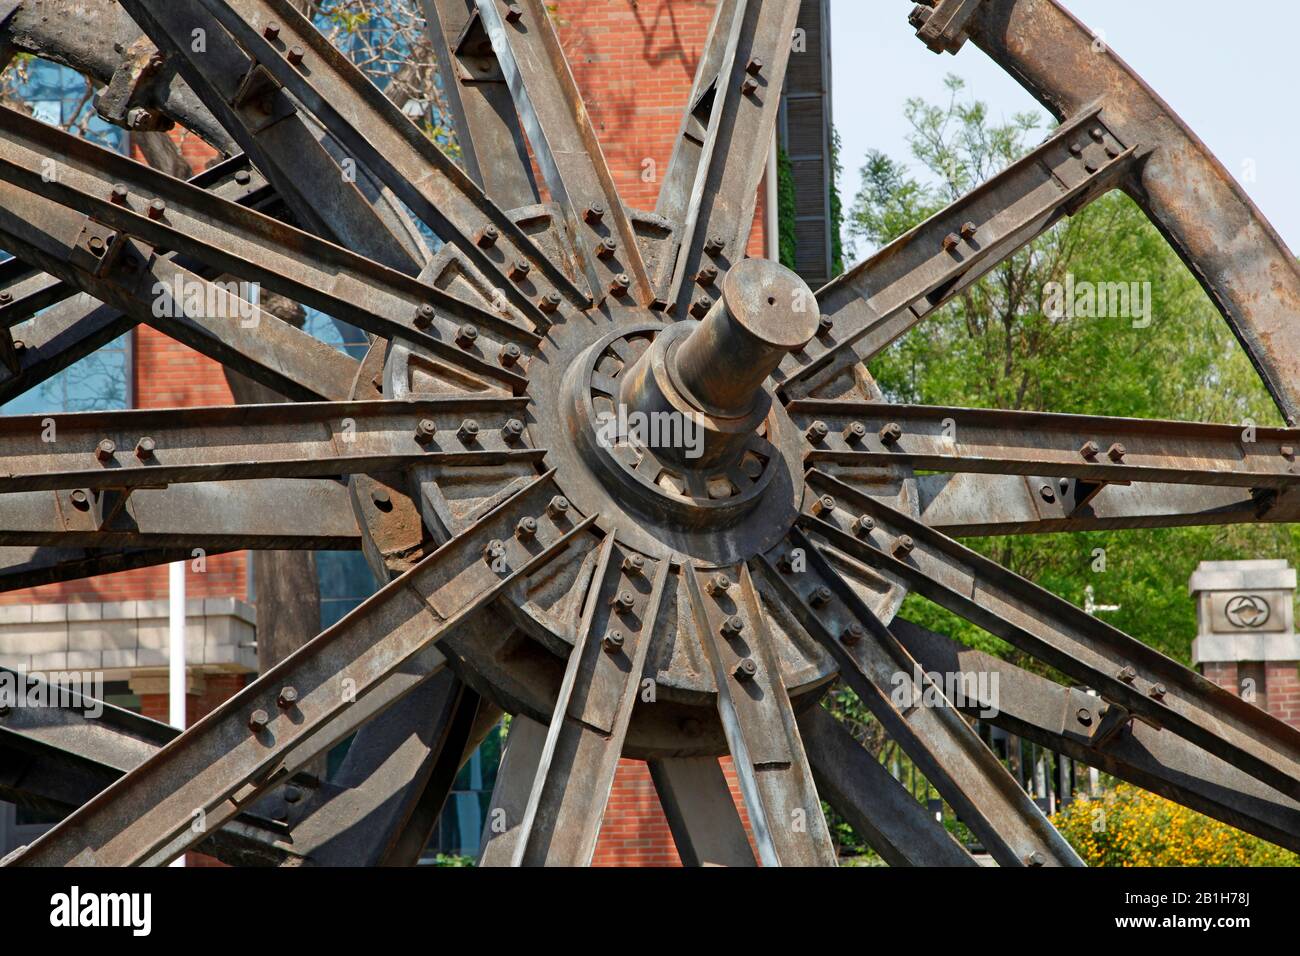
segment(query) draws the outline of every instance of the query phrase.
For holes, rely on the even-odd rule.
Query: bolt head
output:
[[[299,695],[297,689],[291,686],[285,686],[280,692],[277,699],[278,706],[283,709],[288,709],[296,706],[299,700]]]
[[[516,537],[522,540],[530,540],[535,537],[538,529],[538,523],[536,519],[530,516],[526,516],[517,522],[515,531]]]
[[[860,422],[851,422],[845,428],[843,432],[843,437],[848,444],[853,445],[859,444],[865,438],[867,431],[865,425]]]
[[[738,637],[744,630],[744,619],[738,615],[732,615],[725,619],[721,627],[721,632],[725,637],[732,638]]]
[[[695,300],[691,308],[691,314],[697,318],[704,318],[712,308],[713,304],[713,300],[707,296],[701,296]]]
[[[865,638],[866,634],[865,628],[859,623],[855,622],[848,625],[841,633],[841,642],[849,646],[855,645]]]
[[[750,59],[746,67],[746,71],[754,77],[762,74],[764,67],[764,62],[760,57],[755,57]]]
[[[875,528],[875,519],[868,515],[861,515],[854,521],[853,528],[854,533],[859,537],[864,537],[870,534]]]
[[[0,304],[6,304],[12,302],[13,298],[13,293],[7,290],[0,291]]]
[[[135,450],[135,455],[140,459],[146,459],[152,457],[156,449],[156,443],[154,439],[146,436],[141,438],[137,444]]]
[[[160,199],[154,199],[149,205],[147,211],[148,217],[152,220],[157,220],[161,219],[166,210],[166,203]]]
[[[557,311],[562,303],[562,298],[559,293],[552,291],[543,296],[539,302],[538,307],[545,314],[550,315]]]
[[[1167,688],[1162,683],[1157,683],[1150,686],[1148,693],[1151,698],[1157,700],[1161,700],[1167,695]]]
[[[1086,460],[1091,460],[1096,458],[1100,453],[1100,446],[1094,441],[1089,440],[1082,445],[1080,449],[1080,455]]]
[[[821,442],[829,435],[829,429],[826,423],[819,420],[812,423],[806,431],[806,437],[813,442]]]
[[[513,262],[510,275],[513,280],[517,281],[521,281],[527,277],[531,270],[531,265],[525,259],[518,259]]]
[[[965,222],[961,228],[960,233],[962,239],[969,241],[974,239],[978,232],[978,228],[974,222]]]
[[[817,587],[810,596],[810,603],[815,607],[823,607],[831,601],[833,594],[829,587],[823,585]]]
[[[883,426],[879,431],[878,435],[881,442],[887,446],[895,444],[900,440],[903,434],[903,429],[899,424],[890,422]]]
[[[948,233],[942,241],[942,247],[945,252],[952,252],[957,249],[961,242],[961,237],[956,233]]]
[[[415,435],[416,440],[421,443],[428,443],[433,439],[437,432],[437,428],[435,422],[430,419],[421,419],[418,424]]]
[[[500,234],[498,229],[494,226],[488,225],[479,233],[477,244],[482,248],[490,248],[494,246],[499,239]]]
[[[610,290],[615,296],[623,296],[629,291],[631,282],[630,275],[623,273],[618,275],[612,280]]]
[[[1120,443],[1115,443],[1110,446],[1107,452],[1108,457],[1115,463],[1122,463],[1127,453],[1126,447]]]
[[[717,268],[712,266],[706,266],[697,273],[696,280],[702,286],[711,286],[716,282],[719,273]]]
[[[507,7],[506,18],[507,22],[516,23],[520,21],[524,15],[523,9],[518,4],[511,4]]]
[[[606,213],[604,205],[600,203],[592,203],[585,212],[584,218],[587,223],[593,225],[599,224],[603,219]]]
[[[622,563],[622,570],[630,576],[637,576],[644,573],[645,563],[644,557],[638,554],[632,554],[625,557]]]
[[[479,333],[476,327],[471,324],[464,324],[457,329],[456,340],[457,344],[463,349],[467,349],[473,346],[477,340]]]
[[[305,50],[301,45],[296,45],[288,51],[287,58],[290,64],[296,66],[301,64],[305,57]]]
[[[1117,676],[1119,680],[1127,683],[1131,683],[1136,680],[1137,676],[1136,670],[1131,666],[1124,666],[1118,671]]]
[[[1077,721],[1084,726],[1090,726],[1093,720],[1092,712],[1086,708],[1080,708],[1077,713]]]
[[[1282,446],[1280,450],[1281,456],[1288,460],[1294,461],[1296,457],[1296,450],[1294,446]]]
[[[125,185],[120,183],[113,185],[110,198],[113,203],[120,205],[125,205],[129,195],[129,190]]]
[[[513,444],[519,441],[523,434],[525,429],[523,422],[517,419],[511,419],[501,428],[501,433],[504,440],[509,444]]]
[[[1026,865],[1030,867],[1045,867],[1047,863],[1046,857],[1039,851],[1033,851],[1025,859]]]
[[[610,653],[614,653],[622,649],[625,644],[625,636],[619,629],[612,629],[606,633],[602,641],[602,645],[606,652]]]
[[[606,237],[597,244],[595,250],[597,257],[601,259],[608,259],[613,257],[617,251],[618,247],[616,240],[611,237]]]
[[[276,21],[271,21],[264,27],[263,34],[264,38],[270,41],[274,41],[278,38],[280,31],[280,26]]]
[[[836,507],[836,501],[831,495],[823,495],[818,497],[813,507],[814,514],[820,517],[824,517],[834,512]]]
[[[554,520],[565,516],[570,509],[570,503],[566,496],[554,496],[547,505],[547,512]]]
[[[97,444],[95,455],[101,462],[110,460],[116,453],[116,445],[111,439],[103,439]]]
[[[722,252],[726,246],[725,239],[721,236],[716,234],[709,237],[705,242],[704,251],[711,256],[716,256]]]
[[[736,679],[741,681],[745,681],[753,679],[757,673],[758,668],[756,662],[751,658],[747,657],[739,661],[733,673]]]
[[[457,432],[458,436],[463,443],[471,443],[477,440],[480,429],[478,422],[473,419],[466,419],[461,424]]]
[[[517,344],[509,344],[502,349],[499,356],[499,360],[503,367],[509,368],[515,366],[522,356],[522,350]]]
[[[895,540],[893,548],[894,554],[899,557],[905,557],[911,554],[915,549],[915,543],[913,538],[908,535],[901,535]]]
[[[269,723],[270,719],[268,713],[264,710],[259,708],[255,710],[249,715],[248,722],[248,727],[252,732],[257,733],[265,730]]]
[[[718,573],[711,578],[706,586],[706,590],[709,594],[713,595],[727,592],[731,586],[731,582],[728,576],[722,573]]]

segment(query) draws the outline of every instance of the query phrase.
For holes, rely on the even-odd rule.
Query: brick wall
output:
[[[1270,662],[1257,664],[1229,662],[1208,662],[1202,665],[1202,672],[1208,679],[1240,696],[1243,682],[1248,679],[1255,681],[1256,703],[1276,718],[1300,730],[1300,662]]]

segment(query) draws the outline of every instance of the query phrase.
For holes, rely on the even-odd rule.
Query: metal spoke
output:
[[[648,308],[654,296],[633,228],[601,149],[598,137],[585,108],[544,0],[477,0],[477,9],[515,103],[552,199],[560,206],[593,300],[599,304],[609,293],[617,297],[630,296],[637,304]]]
[[[701,70],[717,61],[718,72],[708,100],[708,129],[701,149],[679,145],[667,177],[674,189],[666,208],[681,209],[679,185],[690,181],[678,254],[666,298],[679,314],[701,318],[717,295],[712,290],[717,276],[744,259],[757,203],[757,192],[767,164],[799,10],[799,0],[743,0],[735,5],[735,19],[728,22],[726,12],[719,12],[710,49],[717,43],[719,30],[727,33],[727,48],[720,58],[713,50],[702,63]],[[696,83],[697,97],[710,88],[701,74]],[[686,111],[703,114],[705,104],[693,102]],[[694,128],[688,118],[684,135]]]
[[[190,549],[96,549],[41,547],[2,547],[0,551],[0,593],[31,588],[46,584],[92,577],[140,568],[191,560],[194,556]],[[230,549],[213,549],[206,554],[210,557]]]
[[[906,650],[834,570],[810,539],[796,528],[787,542],[765,557],[768,574],[801,624],[833,655],[846,682],[1002,866],[1082,866],[1080,858],[954,708],[941,689],[922,673]],[[802,572],[796,562],[807,562]]]
[[[1095,34],[1054,0],[987,0],[966,28],[972,40],[1059,118],[1084,114],[1102,102],[1106,124],[1123,142],[1140,143],[1151,152],[1142,164],[1133,167],[1125,187],[1172,244],[1227,319],[1290,424],[1300,424],[1300,338],[1295,320],[1300,313],[1300,265],[1270,224],[1206,146],[1107,45],[1098,50]]]
[[[799,725],[815,780],[822,796],[890,866],[976,866],[975,860],[907,789],[897,780],[821,706],[813,706],[799,716]]]
[[[473,0],[422,0],[428,35],[433,46],[442,81],[442,91],[454,116],[457,140],[466,169],[475,182],[503,208],[514,209],[538,203],[538,193],[527,148],[513,100]]]
[[[835,865],[835,856],[812,777],[762,611],[746,565],[709,573],[706,586],[689,564],[684,572],[701,640],[718,689],[718,711],[734,762],[762,866]]]
[[[996,689],[996,700],[970,694],[958,706],[990,723],[1241,829],[1293,850],[1300,850],[1300,804],[1181,739],[1137,721],[1115,724],[1107,719],[1110,706],[1081,690],[1065,687],[978,651],[966,648],[945,637],[900,619],[892,625],[893,632],[927,672],[990,676],[983,686]],[[967,683],[978,690],[979,681]]]
[[[493,202],[338,51],[286,0],[199,0],[276,81],[303,103],[359,162],[369,169],[440,238],[459,247],[495,283],[510,301],[537,321],[545,321],[545,312],[538,306],[553,293],[573,306],[586,307],[587,301],[561,272]],[[273,41],[265,35],[270,25],[278,27]]]
[[[536,774],[513,847],[512,865],[590,865],[621,753],[663,599],[670,563],[635,561],[608,536],[603,546],[538,762]]]
[[[828,510],[822,502],[818,518],[805,513],[804,525],[853,557],[902,580],[919,593],[1091,687],[1119,709],[1183,737],[1292,797],[1300,796],[1300,733],[1153,649],[922,524],[828,476],[813,471],[810,476],[810,502],[829,498],[835,506]]]
[[[325,477],[382,471],[422,461],[467,464],[493,464],[514,459],[540,460],[542,452],[525,447],[507,425],[523,414],[523,399],[466,398],[412,401],[332,402],[78,413],[49,416],[13,416],[0,419],[0,492],[48,489],[130,489],[174,483],[268,477],[291,478]],[[125,496],[102,495],[104,525],[125,504]]]
[[[70,245],[69,264],[95,274],[116,270],[129,282],[133,257],[123,249],[129,236],[161,248],[178,250],[221,272],[263,283],[267,288],[383,337],[400,337],[428,349],[448,364],[510,388],[521,388],[523,377],[499,364],[498,355],[507,344],[532,350],[540,337],[508,319],[320,239],[145,167],[113,152],[12,111],[4,111],[4,128],[0,130],[0,176],[18,188],[74,208],[87,216],[78,232],[53,237],[28,220],[21,192],[11,189],[4,195],[4,231],[32,243],[44,243],[54,256]],[[51,156],[59,156],[57,177],[43,176]]]
[[[968,537],[1264,523],[1300,523],[1300,493],[1253,492],[1237,488],[1202,487],[1182,484],[1137,483],[1130,485],[1110,484],[1098,489],[1084,482],[1069,481],[1063,491],[1051,475],[1024,477],[1011,475],[941,474],[919,476],[916,480],[923,522],[936,530],[953,537]],[[1047,500],[1042,488],[1058,488],[1053,501]]]
[[[1117,185],[1143,150],[1139,132],[1117,134],[1108,124],[1109,115],[1094,105],[1057,129],[1042,145],[985,183],[818,291],[823,331],[806,349],[787,358],[774,376],[787,395],[805,395],[832,372],[838,359],[868,360],[1027,244]]]
[[[727,782],[717,759],[712,757],[674,757],[649,761],[649,770],[672,834],[679,857],[684,866],[754,867],[756,860]]]
[[[265,790],[284,781],[295,769],[356,728],[353,710],[365,710],[369,694],[412,658],[439,659],[435,642],[470,619],[491,600],[547,563],[584,533],[592,519],[551,518],[546,505],[558,493],[551,474],[541,478],[372,597],[351,614],[229,700],[176,740],[36,841],[9,865],[56,865],[79,861],[103,865],[162,864],[199,841],[205,831],[192,825],[197,818],[206,829],[220,826]],[[512,536],[518,514],[538,515],[536,535],[525,542]]]
[[[1081,507],[1106,484],[1139,481],[1253,488],[1289,489],[1300,486],[1300,471],[1296,461],[1300,430],[1031,412],[879,404],[795,401],[787,408],[809,441],[809,462],[875,466],[897,464],[924,470],[1032,476],[1046,474],[1074,480],[1083,489],[1075,494],[1075,506]],[[1072,487],[1059,488],[1054,481],[1039,490],[1048,503]]]

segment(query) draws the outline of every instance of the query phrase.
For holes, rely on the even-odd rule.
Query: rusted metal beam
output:
[[[774,376],[788,396],[805,395],[835,369],[838,360],[870,359],[1019,249],[1117,185],[1138,156],[1143,142],[1139,131],[1127,131],[1122,138],[1106,125],[1101,102],[1089,106],[1019,161],[818,291],[823,323],[821,334],[803,352],[790,356]]]
[[[799,716],[799,726],[819,793],[890,866],[977,866],[974,859],[915,797],[897,780],[823,707],[812,706]]]
[[[966,28],[972,40],[1059,118],[1080,116],[1104,98],[1104,122],[1124,143],[1141,143],[1151,153],[1140,166],[1132,167],[1125,187],[1178,252],[1227,319],[1291,426],[1300,421],[1300,262],[1233,177],[1167,104],[1105,44],[1055,0],[986,0]]]
[[[506,425],[523,415],[524,399],[463,398],[438,400],[304,403],[80,413],[0,417],[0,492],[51,489],[132,489],[186,482],[275,477],[290,478],[330,477],[389,470],[418,462],[491,463],[514,459],[539,460],[542,454],[526,447]]]
[[[918,470],[1034,476],[1044,474],[1096,485],[1137,481],[1283,490],[1300,486],[1300,469],[1297,465],[1300,429],[1288,429],[1032,412],[901,405],[810,401],[791,402],[788,410],[809,441],[808,462],[848,465],[905,465]],[[1069,492],[1071,485],[1043,484],[1039,494],[1048,504]]]
[[[1187,739],[1291,797],[1300,797],[1300,733],[1153,649],[917,521],[831,477],[811,471],[803,525],[852,556],[907,583],[910,588],[1083,683],[1136,717]]]
[[[760,862],[765,866],[835,866],[835,854],[762,610],[748,569],[744,564],[702,575],[687,563],[683,572],[706,656],[717,685],[718,710],[746,806]]]
[[[649,770],[683,866],[755,867],[756,860],[729,786],[717,759],[713,757],[679,757],[649,761]]]
[[[675,155],[673,166],[696,167],[680,235],[680,246],[666,299],[681,318],[693,313],[700,318],[715,298],[710,277],[719,275],[745,258],[756,206],[758,189],[767,165],[799,11],[799,0],[748,0],[735,6],[735,19],[728,23],[724,12],[715,23],[715,31],[727,30],[727,49],[718,60],[719,71],[708,107],[708,131],[701,152],[683,146]],[[668,175],[674,185],[686,178],[674,167]],[[687,107],[703,116],[706,104],[699,102]]]
[[[648,307],[654,298],[637,239],[563,51],[545,0],[477,0],[477,9],[515,103],[552,200],[559,204],[593,301],[600,304],[609,295]]]
[[[1066,687],[906,621],[896,620],[890,628],[926,671],[947,674],[997,675],[996,686],[991,680],[966,682],[975,689],[996,687],[996,696],[971,695],[958,705],[973,717],[983,712],[982,720],[1231,825],[1293,850],[1300,850],[1300,805],[1211,754],[1138,721],[1129,721],[1119,732],[1102,740],[1097,730],[1103,726],[1108,705],[1083,690]]]
[[[669,561],[648,562],[617,547],[613,535],[605,539],[562,681],[524,813],[513,846],[512,865],[586,866],[591,863],[633,709],[640,693],[646,658],[659,618],[670,567]]]
[[[813,541],[796,528],[787,541],[764,557],[767,574],[798,621],[834,656],[843,678],[1001,866],[1082,866],[1082,861],[1005,768],[966,723],[940,688],[921,672],[908,652],[832,568]],[[806,562],[806,570],[796,570],[796,561]]]
[[[8,865],[63,865],[77,861],[105,865],[161,865],[198,842],[206,830],[221,826],[265,790],[285,781],[296,768],[355,730],[360,710],[368,718],[367,698],[391,674],[416,657],[437,655],[436,641],[464,623],[506,589],[539,569],[583,534],[593,519],[553,518],[546,508],[559,491],[551,474],[541,478],[365,602],[361,607],[212,712],[183,736],[132,771],[28,847]],[[513,536],[520,515],[537,516],[537,533],[525,542]]]

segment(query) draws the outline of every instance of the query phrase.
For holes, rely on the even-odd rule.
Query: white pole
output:
[[[775,262],[780,261],[779,211],[779,178],[777,141],[774,135],[767,163],[765,198],[765,234],[766,258]]]
[[[170,563],[169,571],[169,722],[178,729],[184,730],[186,726],[186,703],[187,681],[186,652],[186,560]],[[185,867],[185,855],[183,854],[170,864],[175,867]]]

